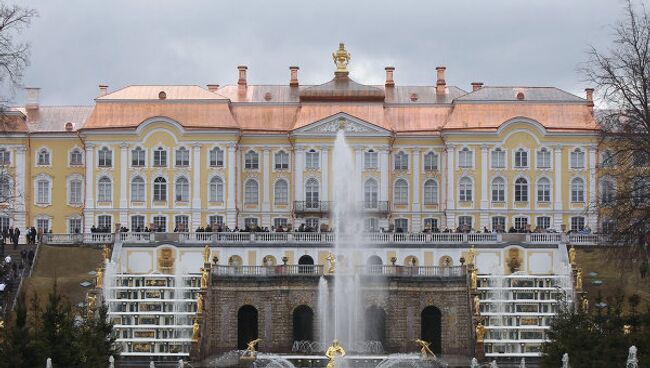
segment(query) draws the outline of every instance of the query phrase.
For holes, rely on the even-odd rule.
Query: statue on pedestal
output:
[[[436,355],[431,351],[429,347],[430,343],[424,340],[420,339],[416,339],[415,342],[420,346],[421,356],[421,360],[433,360],[437,359]]]
[[[203,304],[204,300],[203,299],[203,295],[200,293],[198,293],[197,298],[197,313],[200,314],[202,313],[203,309]]]
[[[473,299],[473,307],[474,315],[478,316],[479,314],[480,316],[480,299],[478,295],[475,295]]]
[[[568,252],[569,258],[569,262],[571,266],[575,266],[576,264],[576,250],[573,245],[572,245]]]
[[[103,258],[106,263],[108,263],[110,262],[110,258],[111,250],[109,246],[105,244],[102,250]]]
[[[336,258],[332,253],[328,253],[330,254],[326,257],[326,260],[328,260],[330,264],[328,271],[329,274],[333,274],[335,271],[335,266]]]
[[[339,341],[335,339],[332,344],[327,350],[325,354],[328,359],[327,368],[334,368],[334,361],[336,356],[339,355],[342,357],[346,355],[346,353],[344,349],[340,346]]]
[[[201,286],[200,284],[201,289],[206,289],[208,284],[209,274],[209,270],[206,268],[201,268],[201,274],[202,272],[201,279]]]
[[[484,342],[486,331],[485,326],[479,321],[475,328],[476,336],[476,340],[479,344],[480,343]]]
[[[206,244],[203,251],[203,256],[204,264],[209,264],[210,262],[210,256],[211,250],[210,252],[210,247]]]
[[[477,271],[479,271],[475,268],[470,271],[470,288],[472,289],[476,289],[478,285],[477,275]]]
[[[200,326],[198,320],[199,319],[195,319],[192,328],[192,340],[193,342],[197,342],[199,341],[200,331]]]
[[[103,268],[97,268],[96,273],[96,288],[102,288],[103,286]]]
[[[477,252],[476,251],[474,247],[474,245],[472,245],[470,249],[467,251],[465,259],[468,266],[472,266],[475,264],[475,260]]]
[[[576,290],[582,290],[583,286],[583,273],[582,268],[578,268],[576,272]]]

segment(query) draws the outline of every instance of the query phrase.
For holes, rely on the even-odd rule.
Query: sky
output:
[[[468,90],[472,81],[483,82],[487,85],[523,86],[556,86],[583,97],[586,86],[578,70],[590,45],[603,50],[610,46],[613,24],[623,16],[623,2],[619,0],[456,0],[452,1],[286,0],[179,1],[157,0],[2,0],[37,9],[39,16],[19,37],[31,43],[31,64],[24,73],[23,86],[41,88],[41,103],[47,105],[92,105],[100,84],[108,84],[109,92],[131,84],[232,84],[237,82],[237,65],[248,65],[248,84],[284,84],[289,82],[289,65],[298,65],[300,84],[320,84],[332,79],[334,67],[331,55],[342,41],[352,56],[349,67],[351,77],[360,83],[384,84],[384,66],[395,66],[395,80],[398,85],[435,85],[435,66],[446,65],[446,83]],[[23,103],[25,94],[18,89],[12,102]]]

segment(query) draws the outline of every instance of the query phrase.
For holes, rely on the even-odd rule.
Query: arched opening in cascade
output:
[[[239,309],[238,314],[237,334],[238,338],[237,347],[240,350],[246,349],[248,342],[258,338],[258,310],[254,307],[250,305],[244,305]]]
[[[385,345],[385,329],[386,314],[383,308],[373,305],[366,309],[365,314],[366,323],[365,328],[365,341],[380,342],[383,348]]]
[[[294,309],[293,314],[293,341],[314,341],[313,327],[314,313],[312,309],[308,306],[304,305],[300,305]]]
[[[441,310],[434,306],[428,306],[421,311],[421,339],[422,339],[430,343],[429,348],[436,354],[441,354]]]
[[[314,261],[312,257],[307,255],[304,255],[299,258],[298,262],[299,268],[299,273],[309,273],[313,272],[314,266],[313,268],[314,262]]]

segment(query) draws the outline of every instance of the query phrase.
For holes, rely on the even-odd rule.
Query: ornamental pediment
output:
[[[340,129],[344,130],[347,136],[390,136],[391,132],[381,127],[362,120],[346,113],[338,113],[294,130],[293,136],[325,136],[330,135],[335,136]]]

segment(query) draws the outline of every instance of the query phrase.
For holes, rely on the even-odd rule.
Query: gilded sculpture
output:
[[[480,343],[484,342],[486,331],[485,326],[479,321],[476,326],[475,330],[476,334],[476,341]]]
[[[211,250],[210,252],[210,247],[206,244],[203,251],[203,256],[204,264],[209,264],[210,262],[210,256]]]
[[[332,253],[328,253],[330,254],[326,257],[327,262],[328,260],[330,264],[328,271],[328,273],[333,274],[335,271],[335,266],[336,258]]]
[[[583,286],[583,273],[582,268],[578,268],[576,272],[576,290],[582,290]]]
[[[471,289],[476,289],[477,287],[478,282],[477,277],[477,269],[475,268],[471,270],[470,271],[470,285]]]
[[[256,351],[257,353],[256,346],[257,344],[263,340],[259,338],[258,338],[248,342],[247,347],[245,351],[246,354],[251,357],[256,357]]]
[[[202,313],[203,309],[203,305],[204,301],[203,296],[201,293],[198,293],[197,296],[197,313],[200,314]]]
[[[198,320],[199,319],[195,319],[192,328],[192,341],[194,342],[198,342],[200,334],[200,326]]]
[[[336,72],[341,72],[348,73],[347,66],[351,58],[351,54],[345,49],[344,43],[339,43],[339,49],[332,54],[334,62],[336,65]]]
[[[415,341],[420,347],[421,356],[421,360],[426,360],[437,359],[436,355],[429,349],[430,343],[424,340],[420,339],[416,339]]]
[[[476,250],[475,249],[473,244],[470,249],[467,251],[466,256],[466,262],[468,266],[472,265],[472,267],[475,263],[475,258],[477,254]]]
[[[583,312],[588,313],[589,309],[589,301],[587,297],[583,295],[581,301],[580,305]]]
[[[473,299],[473,305],[474,315],[480,315],[480,299],[478,295],[475,295]]]
[[[338,340],[334,339],[332,344],[327,350],[325,354],[328,359],[327,368],[334,368],[334,361],[337,355],[339,355],[342,357],[346,355],[345,351],[340,344]]]
[[[86,298],[87,308],[87,313],[89,318],[93,315],[97,308],[96,301],[97,296],[95,295],[88,294]]]
[[[206,268],[201,268],[201,274],[202,272],[201,281],[201,289],[206,289],[208,284],[209,274],[209,270]]]
[[[102,288],[103,286],[103,268],[97,268],[96,273],[96,288]]]
[[[110,262],[110,258],[111,250],[109,246],[105,244],[102,250],[103,258],[106,263]]]
[[[568,252],[569,256],[569,262],[571,266],[575,266],[576,264],[576,250],[573,245],[572,245]]]

